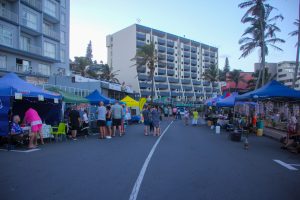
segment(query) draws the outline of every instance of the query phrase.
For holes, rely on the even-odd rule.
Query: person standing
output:
[[[193,118],[192,125],[195,126],[197,125],[198,121],[199,115],[196,109],[193,111]]]
[[[121,106],[120,106],[118,101],[116,101],[114,105],[112,107],[112,115],[113,131],[113,136],[115,136],[116,128],[119,130],[119,135],[122,136],[121,126],[122,114],[123,110]]]
[[[151,112],[150,114],[150,109],[148,105],[147,108],[146,106],[142,112],[142,113],[144,120],[144,135],[146,136],[150,135],[148,133],[148,129],[150,132],[150,116]]]
[[[106,124],[107,132],[106,137],[107,139],[111,139],[112,133],[112,119],[111,106],[107,106],[106,109],[107,110],[106,115]]]
[[[168,108],[169,113],[168,111],[168,115],[171,120],[172,116],[172,109],[170,105]]]
[[[105,131],[106,127],[106,108],[104,107],[104,103],[101,101],[100,103],[99,101],[99,105],[97,109],[97,124],[99,128],[99,139],[103,139],[105,138],[106,130]]]
[[[177,107],[173,107],[173,111],[172,109],[173,113],[174,120],[176,120],[177,111]]]
[[[89,124],[88,113],[86,109],[84,109],[82,117],[82,124],[81,131],[84,135],[86,138],[89,134],[88,132],[90,131],[88,130],[89,128]]]
[[[168,118],[168,107],[166,105],[164,108],[164,114],[165,118]]]
[[[42,122],[40,117],[37,112],[37,111],[32,108],[29,108],[25,113],[24,121],[26,124],[30,124],[31,128],[31,131],[29,135],[29,144],[28,148],[33,149],[31,148],[36,148],[37,144],[37,134],[39,134],[40,135],[41,143],[44,144],[42,132],[41,133],[42,127]]]
[[[76,108],[76,106],[73,106],[71,111],[69,113],[69,119],[71,132],[71,136],[74,141],[78,140],[77,139],[76,137],[77,135],[77,130],[79,129],[80,125],[80,115]]]
[[[158,106],[155,106],[152,111],[151,113],[152,115],[152,121],[154,128],[154,133],[153,135],[155,136],[159,136],[160,134],[160,110],[159,112]]]
[[[187,127],[188,123],[189,117],[189,112],[185,107],[184,112],[184,123]]]

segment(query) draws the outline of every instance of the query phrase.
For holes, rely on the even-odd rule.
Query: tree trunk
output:
[[[259,70],[259,75],[256,83],[255,90],[258,89],[260,83],[262,71],[262,69]]]
[[[265,15],[264,17],[261,9],[260,23],[261,33],[261,59],[262,75],[261,79],[262,81],[262,85],[260,86],[264,86],[265,74],[265,35],[264,37],[265,28],[263,22],[264,18],[265,20]]]
[[[151,85],[152,83],[151,90],[151,101],[150,102],[152,106],[153,104],[154,90],[154,74],[152,74],[151,77],[151,82],[152,80]]]
[[[297,51],[296,59],[296,63],[294,76],[293,81],[292,88],[295,88],[296,83],[298,75],[299,61],[299,56],[300,40],[300,0],[299,2],[299,17],[298,32],[297,48],[296,53]]]

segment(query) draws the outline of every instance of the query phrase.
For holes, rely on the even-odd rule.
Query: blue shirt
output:
[[[20,126],[20,125],[14,122],[13,121],[11,129],[11,133],[15,135],[22,134],[23,132],[23,131]]]

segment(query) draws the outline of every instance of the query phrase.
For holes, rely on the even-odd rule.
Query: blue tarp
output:
[[[100,94],[101,93],[97,90],[94,91],[89,95],[85,97],[89,100],[90,103],[94,105],[98,105],[98,103],[102,101],[103,102],[105,103],[103,104],[112,104],[116,101],[113,99],[111,99]]]
[[[8,131],[8,114],[10,107],[10,97],[6,97],[0,96],[0,136],[2,136],[7,135]]]
[[[0,79],[0,96],[14,96],[16,92],[17,93],[22,93],[23,98],[24,97],[38,97],[38,95],[43,95],[45,99],[46,98],[48,99],[52,99],[56,98],[61,99],[61,95],[48,91],[44,90],[41,88],[27,82],[20,78],[15,74],[14,73],[10,73],[8,74],[7,74],[1,78]]]
[[[236,96],[238,96],[238,93],[232,93],[231,95],[225,98],[220,100],[216,103],[217,107],[234,107],[235,101]]]
[[[262,87],[256,90],[240,95],[236,97],[236,101],[258,100],[259,100],[271,98],[280,98],[287,99],[300,100],[300,91],[295,90],[283,85],[277,81],[273,80]]]

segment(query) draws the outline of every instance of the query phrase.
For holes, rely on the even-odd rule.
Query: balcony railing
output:
[[[167,78],[163,76],[155,76],[154,78],[156,82],[166,82]]]
[[[189,79],[181,79],[181,83],[184,84],[190,84],[191,82],[191,80]]]
[[[182,88],[186,91],[192,91],[193,90],[192,86],[184,86],[183,84]]]
[[[177,78],[173,78],[169,77],[168,79],[169,83],[179,83],[179,79]]]
[[[210,82],[204,81],[203,84],[203,86],[210,86]]]
[[[38,25],[37,21],[30,20],[26,18],[22,17],[21,20],[21,25],[25,26],[31,29],[39,32],[40,30],[39,23]]]
[[[40,0],[21,0],[21,1],[30,6],[36,9],[41,10],[42,10],[42,4]]]
[[[145,73],[146,71],[146,67],[145,66],[141,66],[137,68],[137,72],[141,73]]]
[[[158,47],[158,51],[161,52],[166,52],[166,47],[159,45]]]
[[[174,62],[174,56],[168,55],[167,57],[167,61]]]
[[[158,65],[159,68],[165,68],[166,67],[166,63],[162,62],[159,62]]]
[[[176,89],[180,90],[181,88],[181,86],[179,85],[170,84],[170,89],[172,90],[176,90]]]
[[[191,55],[192,60],[193,59],[197,59],[197,54],[193,53]]]
[[[190,53],[188,52],[184,52],[184,57],[186,58],[190,58]]]
[[[144,96],[142,97],[146,96],[150,96],[151,94],[151,92],[149,91],[141,91],[141,96]]]
[[[18,15],[14,13],[9,10],[2,7],[0,9],[0,17],[1,17],[14,22],[17,23],[18,23]]]
[[[195,94],[191,92],[188,92],[184,93],[184,96],[189,97],[193,97],[194,95]]]
[[[164,69],[158,69],[158,75],[166,75],[166,70]]]
[[[175,65],[176,64],[168,62],[167,64],[167,68],[170,69],[174,69]]]
[[[32,67],[30,66],[26,66],[21,64],[17,64],[16,66],[16,70],[17,72],[26,73],[32,73]]]
[[[60,39],[60,36],[58,32],[49,28],[45,27],[43,27],[43,33],[48,36],[58,40]]]
[[[184,65],[184,71],[190,71],[190,66],[186,65]]]
[[[184,59],[184,64],[190,64],[190,59]]]
[[[191,67],[191,71],[193,72],[197,72],[197,67]]]
[[[174,53],[174,49],[172,48],[167,48],[167,53],[173,55]]]
[[[139,84],[141,89],[150,88],[151,88],[151,83],[141,82]]]
[[[195,47],[191,47],[191,51],[194,53],[197,52],[197,48]]]
[[[204,94],[202,93],[195,93],[196,97],[204,97]]]
[[[145,41],[146,39],[146,34],[141,33],[137,33],[136,38],[139,40]]]
[[[137,41],[136,43],[136,47],[142,47],[146,45],[146,43],[141,41]]]
[[[195,79],[197,78],[197,74],[193,73],[192,72],[191,76],[194,80]]]
[[[167,70],[167,75],[172,76],[176,73],[175,72],[174,70]]]
[[[201,81],[195,80],[191,81],[193,82],[193,85],[201,85]]]
[[[156,84],[156,88],[163,89],[168,89],[168,85],[166,84]]]
[[[197,61],[193,60],[191,60],[191,64],[192,66],[196,66],[197,65]]]
[[[197,91],[202,91],[202,87],[195,87],[194,85],[194,90]]]
[[[139,74],[138,76],[138,80],[145,81],[145,80],[149,80],[149,76],[147,75]]]
[[[170,96],[170,92],[159,92],[159,95],[165,97],[169,97]]]
[[[184,45],[184,51],[190,51],[190,47],[186,45]]]
[[[173,97],[182,96],[182,92],[171,92],[171,96]]]
[[[167,42],[167,46],[170,47],[174,47],[174,42],[169,40]]]
[[[42,48],[34,45],[26,44],[28,45],[22,46],[21,44],[20,49],[20,50],[28,52],[35,54],[42,55]]]
[[[166,43],[164,39],[158,38],[158,44],[162,45],[166,45],[164,44]]]

